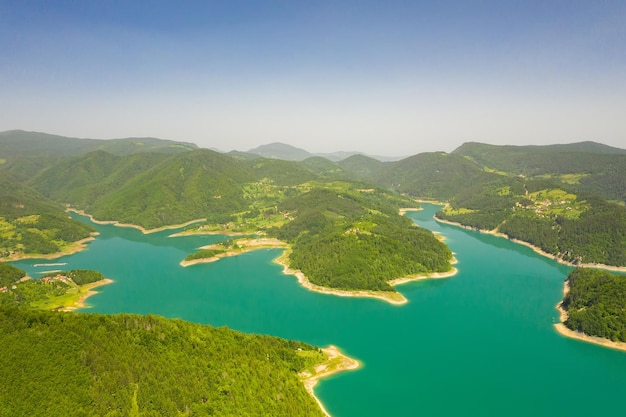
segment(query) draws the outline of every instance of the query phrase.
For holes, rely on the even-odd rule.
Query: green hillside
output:
[[[265,158],[285,160],[288,161],[301,161],[312,156],[308,151],[286,144],[278,142],[262,145],[246,152],[248,153],[258,155]]]
[[[247,335],[224,328],[216,328],[153,316],[80,314],[59,313],[0,307],[0,370],[0,416],[178,416],[323,416],[321,410],[300,381],[297,373],[325,359],[325,355],[309,345],[267,336]]]
[[[0,262],[0,287],[6,287],[15,283],[26,276],[26,272],[12,265]]]
[[[244,164],[249,167],[257,178],[261,179],[266,178],[270,179],[277,185],[281,185],[292,186],[319,178],[318,175],[305,164],[290,161],[274,159],[258,158]]]
[[[384,169],[378,176],[385,185],[399,192],[422,198],[446,201],[465,189],[470,185],[492,180],[498,176],[493,173],[486,172],[475,164],[461,156],[439,152],[418,154],[400,161],[386,164]]]
[[[19,130],[0,132],[0,155],[6,159],[13,159],[19,157],[53,157],[76,156],[97,150],[101,150],[118,155],[127,155],[140,152],[150,152],[177,153],[189,151],[198,148],[195,144],[152,138],[131,138],[104,140],[100,139],[80,139],[38,132],[30,132]]]
[[[155,153],[143,153],[127,156],[118,156],[102,151],[97,151],[76,157],[66,158],[44,170],[28,182],[34,188],[53,200],[66,204],[70,204],[89,211],[93,205],[102,198],[106,199],[108,194],[116,191],[132,179],[168,158],[167,155]]]
[[[344,172],[350,174],[353,178],[378,183],[380,180],[380,176],[385,166],[390,165],[370,157],[363,155],[353,155],[337,163],[337,166]]]
[[[547,180],[535,181],[503,177],[499,180],[471,186],[451,199],[450,206],[437,213],[438,218],[485,230],[492,230],[503,233],[510,237],[527,242],[560,259],[574,263],[597,263],[618,266],[626,266],[626,208],[620,205],[608,202],[598,197],[579,195],[561,188]]]
[[[538,177],[549,178],[559,183],[566,184],[576,191],[587,193],[594,193],[611,200],[626,202],[626,150],[611,147],[593,142],[584,142],[568,145],[526,146],[500,146],[475,143],[467,143],[455,150],[453,154],[463,155],[485,168],[528,177]]]
[[[370,189],[356,189],[344,183],[334,183],[333,185],[314,188],[299,195],[283,200],[277,208],[291,220],[267,233],[293,245],[288,259],[291,267],[301,270],[312,283],[327,287],[350,290],[360,289],[383,291],[395,291],[387,281],[411,275],[450,271],[451,251],[429,231],[417,227],[407,218],[398,214],[398,208],[407,203],[380,190]]]
[[[96,218],[102,220],[115,220],[125,223],[137,224],[146,228],[153,228],[165,225],[178,224],[199,218],[219,218],[247,208],[243,193],[243,184],[254,179],[253,173],[233,159],[209,150],[198,150],[169,157],[132,178],[120,187],[99,198],[90,211]]]
[[[36,191],[25,186],[3,174],[0,178],[0,259],[28,255],[41,255],[57,253],[67,249],[72,243],[88,237],[93,230],[90,226],[70,219],[59,204],[54,203],[43,196]]]

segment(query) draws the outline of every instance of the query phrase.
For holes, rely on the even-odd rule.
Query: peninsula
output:
[[[113,280],[104,277],[100,272],[89,270],[52,271],[37,279],[31,279],[20,269],[7,264],[1,264],[0,272],[2,277],[0,281],[0,304],[4,305],[21,306],[43,310],[55,310],[72,311],[76,309],[85,307],[85,301],[91,296],[98,293],[94,290],[99,287],[113,283]]]
[[[565,336],[611,348],[626,351],[626,315],[623,310],[623,301],[626,296],[626,277],[612,274],[606,271],[583,268],[577,268],[571,272],[564,283],[563,301],[556,305],[560,315],[561,323],[554,324],[557,331]]]

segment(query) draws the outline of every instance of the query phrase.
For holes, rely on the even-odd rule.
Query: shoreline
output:
[[[458,273],[458,269],[454,267],[450,271],[444,272],[436,272],[424,274],[418,274],[400,278],[394,279],[387,282],[393,287],[411,282],[430,279],[439,279],[448,278],[454,276]],[[450,264],[454,264],[458,262],[455,258]]]
[[[287,261],[289,253],[289,248],[283,252],[284,253],[273,261],[283,267],[283,274],[288,275],[292,275],[296,277],[300,285],[311,291],[320,293],[345,297],[356,297],[373,298],[388,302],[395,305],[399,305],[406,304],[408,301],[401,293],[397,292],[370,291],[366,290],[346,290],[334,289],[317,285],[310,282],[308,278],[301,271],[292,269],[288,266]]]
[[[50,254],[35,254],[11,255],[8,257],[0,257],[0,262],[10,262],[19,261],[27,259],[43,259],[50,260],[59,258],[65,256],[71,255],[79,252],[87,248],[86,243],[95,240],[95,236],[99,234],[98,232],[92,232],[89,237],[68,244],[64,250]]]
[[[241,239],[234,242],[236,244],[242,243],[240,244],[246,245],[240,250],[233,250],[220,253],[208,258],[201,258],[190,260],[184,260],[179,263],[180,266],[185,267],[198,264],[215,262],[223,258],[235,256],[261,249],[288,248],[288,244],[273,238],[259,238],[257,239]],[[214,249],[221,244],[218,243],[216,244],[212,244],[200,247],[199,249]]]
[[[283,253],[273,261],[283,267],[283,274],[295,276],[299,284],[306,289],[318,293],[347,297],[375,298],[396,305],[406,304],[408,300],[400,292],[365,290],[348,290],[336,289],[318,285],[311,282],[302,271],[291,269],[287,262],[291,249],[289,244],[274,238],[259,238],[255,239],[238,239],[233,243],[244,246],[239,250],[229,250],[210,257],[187,260],[183,260],[178,264],[182,267],[205,263],[212,263],[227,257],[231,257],[261,249],[284,249]],[[387,282],[393,287],[415,281],[430,279],[439,279],[451,277],[458,273],[458,269],[453,267],[449,271],[443,272],[422,273],[394,279]],[[199,249],[220,249],[220,243],[200,247]],[[453,257],[451,261],[451,265],[459,262]]]
[[[408,208],[400,208],[399,211],[399,215],[404,215],[408,212],[422,211],[424,209],[420,207],[416,208],[406,207]]]
[[[327,417],[331,417],[321,401],[314,393],[314,387],[320,379],[325,378],[338,373],[350,370],[355,370],[361,366],[360,362],[342,353],[336,346],[331,345],[326,348],[321,349],[327,357],[326,361],[315,366],[315,374],[311,375],[308,371],[299,374],[307,391],[314,399],[318,404],[322,411]],[[330,365],[335,365],[331,369]]]
[[[86,290],[86,292],[82,294],[76,302],[69,306],[66,306],[60,310],[62,311],[69,312],[82,308],[88,307],[85,303],[88,298],[99,293],[95,289],[99,287],[113,283],[114,281],[110,279],[106,278],[92,283],[86,284],[83,286],[79,286],[80,290]]]
[[[174,233],[168,236],[172,238],[175,237],[179,237],[199,235],[212,235],[237,236],[263,235],[263,233],[259,231],[251,232],[235,232],[229,231],[224,229],[220,231],[208,230],[191,230]]]
[[[551,259],[561,264],[573,267],[579,267],[600,269],[617,272],[626,272],[626,267],[622,267],[593,263],[588,263],[576,264],[562,259],[545,251],[540,248],[529,243],[515,238],[512,238],[505,234],[494,230],[486,230],[464,225],[460,223],[438,218],[434,215],[434,219],[438,222],[485,234],[504,238],[512,242],[528,247],[538,254]]]
[[[554,326],[558,333],[559,333],[563,336],[609,348],[624,351],[626,351],[626,342],[614,342],[614,341],[596,336],[591,336],[584,333],[573,330],[565,326],[564,323],[568,317],[567,311],[562,306],[562,300],[554,306],[560,312],[560,323],[555,323]],[[564,281],[563,298],[566,296],[570,289],[568,281]]]
[[[96,224],[107,225],[113,225],[117,227],[133,228],[139,230],[144,234],[149,234],[166,230],[172,229],[176,229],[188,226],[195,223],[202,222],[206,221],[206,218],[192,220],[181,224],[171,225],[167,225],[152,229],[146,229],[141,226],[133,224],[120,223],[119,221],[113,220],[103,221],[105,220],[96,220],[92,215],[87,213],[82,210],[77,209],[68,207],[66,210],[84,216],[89,217],[92,222]]]

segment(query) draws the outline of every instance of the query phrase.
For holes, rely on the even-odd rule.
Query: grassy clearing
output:
[[[545,190],[541,190],[536,192],[530,193],[529,197],[535,202],[540,201],[548,201],[552,203],[559,202],[572,202],[576,201],[576,195],[572,194],[560,189],[547,189]]]
[[[443,212],[447,215],[451,215],[449,216],[456,215],[466,214],[478,212],[478,210],[469,209],[461,207],[456,209],[449,206],[443,209]]]

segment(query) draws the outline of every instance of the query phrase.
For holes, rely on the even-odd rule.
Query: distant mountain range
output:
[[[481,229],[500,231],[521,240],[529,242],[563,259],[626,266],[625,238],[621,235],[626,228],[626,151],[594,142],[541,146],[498,146],[469,142],[450,153],[440,152],[421,153],[396,161],[383,161],[361,154],[337,153],[320,156],[285,144],[274,143],[243,152],[223,154],[191,144],[150,138],[134,138],[111,140],[79,139],[22,131],[0,133],[0,201],[5,203],[0,213],[15,231],[16,240],[20,235],[24,217],[41,212],[61,217],[63,203],[88,211],[100,220],[114,220],[154,228],[206,217],[212,223],[225,224],[236,214],[241,217],[265,220],[283,199],[314,187],[333,188],[333,182],[347,182],[356,190],[376,189],[417,198],[450,202],[450,209],[442,213],[445,219]],[[31,198],[48,202],[48,206],[33,211]],[[302,220],[316,225],[321,218],[318,213]],[[45,218],[43,227],[53,223]],[[332,154],[338,161],[329,160]]]
[[[84,139],[61,136],[38,132],[31,132],[20,130],[0,131],[0,158],[5,159],[20,157],[44,157],[77,156],[93,151],[102,150],[115,155],[126,155],[143,152],[178,153],[198,149],[197,145],[191,143],[153,138],[92,139]]]
[[[340,151],[329,153],[311,153],[303,149],[279,142],[269,143],[249,150],[244,153],[256,155],[271,159],[278,159],[294,161],[303,161],[309,158],[317,156],[325,158],[331,161],[337,162],[354,155],[364,155],[380,161],[395,161],[405,158],[403,157],[375,156],[355,151]]]

